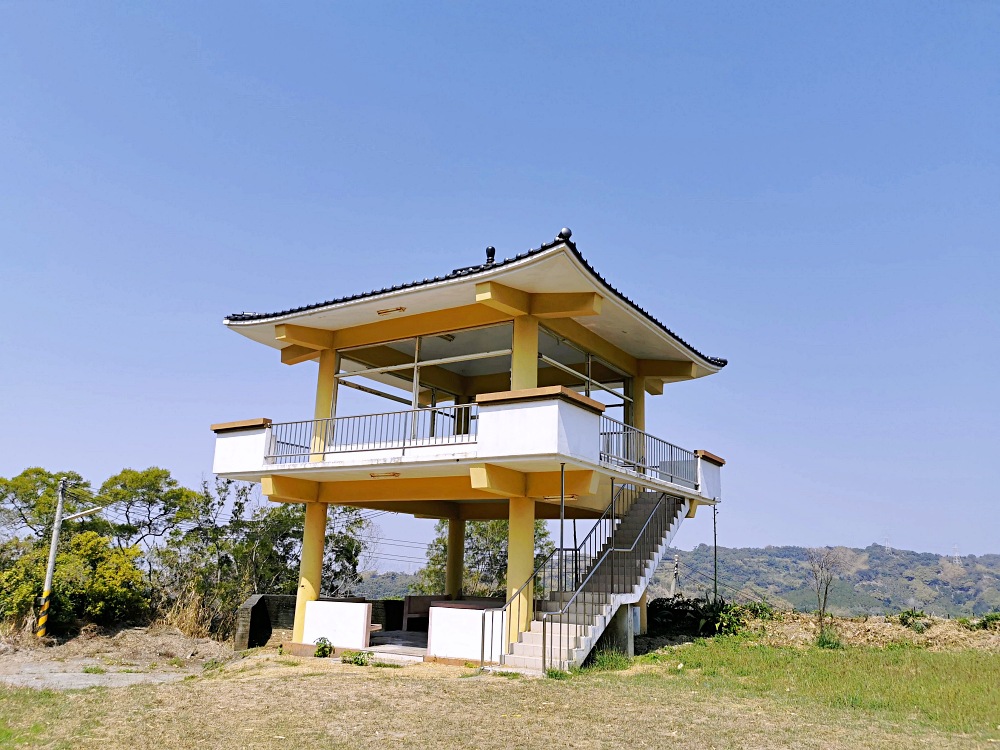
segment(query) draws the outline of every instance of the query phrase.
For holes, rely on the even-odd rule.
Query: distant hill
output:
[[[848,563],[844,573],[830,588],[830,610],[835,615],[893,614],[912,607],[937,615],[966,616],[980,615],[1000,607],[1000,554],[961,557],[956,565],[949,556],[892,549],[874,544],[864,549],[843,548]],[[719,548],[720,594],[726,599],[739,601],[764,597],[778,607],[810,612],[817,608],[804,546],[769,547],[762,548]],[[701,545],[690,551],[670,550],[654,577],[649,590],[650,599],[668,595],[673,569],[673,555],[680,555],[680,590],[687,596],[701,595],[712,588],[713,552],[711,545]],[[366,572],[354,593],[371,599],[402,598],[419,579],[416,575],[394,572],[378,573]]]
[[[417,583],[418,579],[416,575],[398,572],[391,572],[379,573],[369,571],[361,573],[362,582],[353,588],[352,594],[359,596],[363,596],[371,600],[388,599],[400,599],[410,593],[410,588]]]
[[[845,571],[830,589],[830,608],[832,613],[844,616],[894,613],[913,607],[938,615],[965,616],[980,615],[1000,607],[1000,555],[966,556],[954,561],[949,556],[893,549],[874,544],[864,549],[843,548],[847,562]],[[817,607],[804,547],[769,547],[762,548],[718,548],[720,593],[725,598],[738,600],[763,596],[775,605],[811,612]],[[650,587],[651,598],[667,595],[673,573],[673,555],[680,556],[680,584],[684,595],[699,595],[712,588],[713,547],[703,544],[690,551],[671,550],[658,570]]]

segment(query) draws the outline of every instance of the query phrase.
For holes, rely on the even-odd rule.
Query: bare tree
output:
[[[827,607],[829,591],[832,582],[844,568],[845,560],[841,548],[810,548],[806,550],[807,560],[812,574],[814,590],[817,596],[818,610],[818,621],[821,631],[824,625]]]

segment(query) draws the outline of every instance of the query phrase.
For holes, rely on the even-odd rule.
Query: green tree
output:
[[[506,576],[508,556],[508,521],[504,520],[466,521],[463,588],[464,594],[472,596],[504,596],[506,592]],[[417,593],[436,594],[445,591],[445,577],[447,553],[448,521],[439,521],[435,528],[435,537],[427,548],[427,565],[418,572],[419,582],[413,587]],[[554,548],[544,521],[538,520],[535,524],[535,565],[539,564]]]
[[[70,489],[64,503],[65,513],[69,514],[80,508],[80,495],[89,493],[89,484],[76,471],[51,472],[39,467],[30,467],[11,479],[0,478],[0,528],[7,536],[20,536],[26,534],[37,540],[47,538],[53,524],[57,502],[57,490],[60,480],[66,479]]]
[[[103,624],[142,620],[148,614],[149,600],[148,587],[136,563],[140,553],[136,547],[122,549],[113,546],[108,538],[91,531],[83,531],[62,542],[57,554],[49,621],[52,632],[65,632],[78,619]],[[0,617],[22,624],[31,617],[36,599],[42,590],[48,553],[42,546],[36,546],[20,556],[10,567],[0,573]]]
[[[175,526],[177,512],[192,503],[192,491],[179,485],[166,469],[150,467],[141,471],[127,468],[103,482],[96,500],[103,505],[113,505],[113,511],[120,520],[116,522],[109,522],[112,537],[121,549],[135,545],[147,547],[168,534]]]
[[[249,595],[260,593],[294,594],[297,590],[305,505],[268,503],[254,508],[253,485],[219,478],[213,484],[203,483],[202,491],[186,499],[176,511],[176,525],[165,544],[154,552],[161,600],[158,604],[177,624],[195,633],[202,626],[205,633],[227,636],[234,627],[236,610]],[[364,534],[369,524],[356,509],[332,507],[329,514],[324,555],[322,593],[329,595],[346,595],[359,582],[358,569],[365,546]]]

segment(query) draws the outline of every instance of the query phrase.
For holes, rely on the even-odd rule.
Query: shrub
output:
[[[832,650],[843,649],[844,645],[835,629],[831,627],[823,627],[817,638],[816,644],[819,648]]]
[[[977,619],[961,618],[957,622],[963,627],[971,631],[982,630],[1000,630],[1000,609],[986,614]]]
[[[720,598],[712,600],[706,599],[676,597],[656,599],[649,603],[647,611],[650,633],[664,635],[709,636],[719,634],[738,634],[746,628],[750,613],[744,606],[727,603],[724,599]]]
[[[372,662],[374,656],[371,652],[365,651],[353,651],[345,650],[341,655],[341,662],[347,664],[353,664],[359,666],[369,666]]]
[[[930,627],[931,623],[926,621],[928,616],[922,610],[918,610],[912,608],[899,613],[898,618],[901,625],[910,629],[917,633],[923,633]]]
[[[315,642],[315,649],[314,656],[318,658],[326,658],[330,656],[333,650],[331,642],[326,637],[320,637]]]
[[[780,612],[777,610],[765,600],[746,603],[743,607],[747,614],[752,618],[764,621],[772,621],[780,619]]]
[[[79,618],[99,624],[134,621],[145,618],[149,608],[149,590],[136,563],[141,551],[136,547],[121,549],[111,547],[109,539],[90,530],[71,537],[57,556],[48,623],[49,629],[54,632],[64,632]],[[0,618],[24,623],[33,615],[36,597],[42,595],[48,550],[37,547],[19,558],[12,566],[0,574]]]

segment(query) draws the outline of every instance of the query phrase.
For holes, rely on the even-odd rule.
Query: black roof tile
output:
[[[224,319],[225,323],[246,323],[262,321],[291,314],[305,312],[332,305],[358,300],[405,289],[409,289],[493,270],[543,252],[564,243],[588,271],[616,296],[689,350],[717,367],[725,367],[728,363],[727,359],[708,356],[699,351],[610,284],[602,275],[597,272],[581,254],[572,240],[559,237],[554,240],[515,256],[492,263],[487,263],[456,269],[446,275],[392,286],[317,303],[272,313],[256,313],[246,312],[229,315]]]

